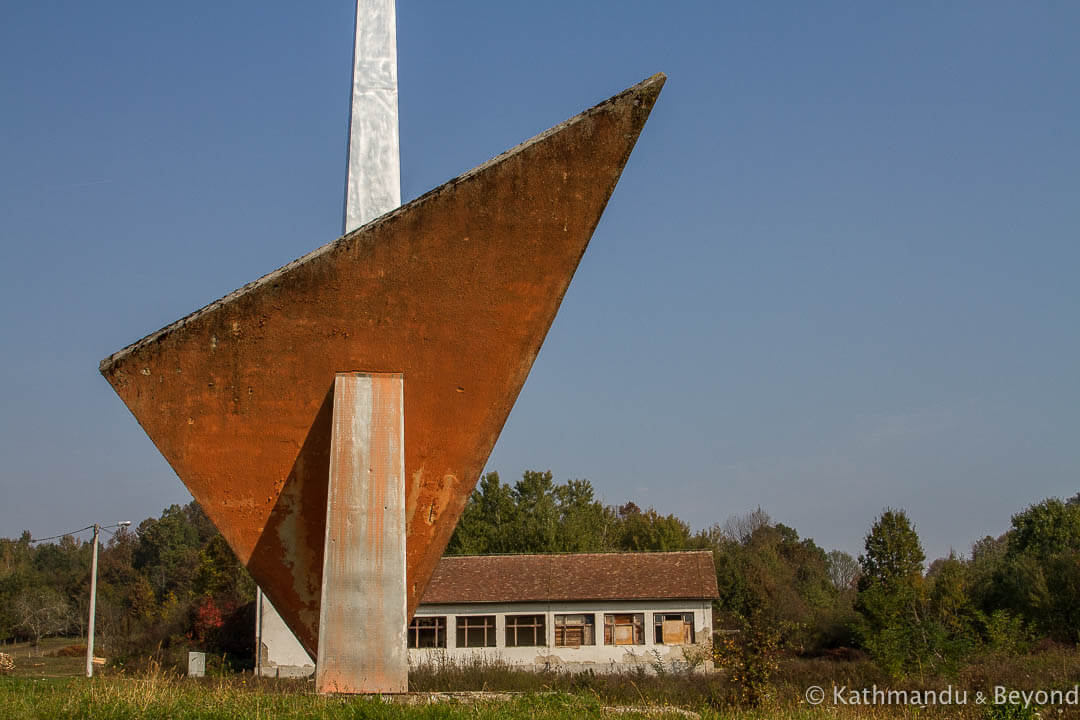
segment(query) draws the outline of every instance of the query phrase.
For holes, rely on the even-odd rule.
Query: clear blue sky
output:
[[[403,2],[398,7],[403,200],[410,199],[658,70],[670,76],[489,464],[508,481],[533,468],[591,480],[605,502],[637,501],[701,527],[759,506],[824,546],[857,552],[872,518],[886,505],[908,509],[932,558],[1007,528],[1010,514],[1047,496],[1069,496],[1080,490],[1080,93],[1080,5],[1072,3],[670,2]],[[0,415],[0,536],[53,533],[97,521],[140,520],[190,497],[96,369],[102,357],[337,236],[340,224],[352,10],[350,2],[8,2],[0,3],[0,371],[6,379]]]

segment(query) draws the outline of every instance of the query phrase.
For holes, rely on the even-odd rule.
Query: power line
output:
[[[63,533],[49,537],[32,539],[28,542],[35,543],[43,542],[45,541],[62,538],[69,535],[74,535],[81,532],[92,529],[94,525],[90,525],[81,529]]]
[[[119,529],[113,530],[107,529],[109,528],[101,527],[102,532],[109,536],[110,538],[115,536]]]
[[[78,530],[71,531],[48,537],[31,539],[29,543],[37,543],[62,538],[66,536],[73,535],[92,529],[95,525],[90,525]],[[115,523],[107,526],[99,525],[99,529],[108,532],[111,536],[113,533],[108,531],[108,528],[116,528],[130,525],[130,523]]]

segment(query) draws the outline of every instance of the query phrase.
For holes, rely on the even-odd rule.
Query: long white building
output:
[[[471,556],[442,558],[409,627],[410,666],[482,658],[537,668],[608,671],[640,666],[651,670],[661,661],[667,668],[693,666],[705,671],[712,668],[707,651],[712,636],[712,602],[719,597],[711,552],[697,552]]]

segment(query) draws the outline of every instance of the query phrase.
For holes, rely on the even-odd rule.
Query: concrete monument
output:
[[[397,692],[405,690],[404,631],[534,361],[592,233],[663,84],[658,74],[397,209],[371,220],[368,215],[397,200],[394,191],[351,216],[347,200],[346,222],[369,223],[102,360],[100,369],[313,658],[320,691]],[[350,145],[350,178],[356,148],[368,147],[354,116]],[[396,159],[396,87],[393,150]]]

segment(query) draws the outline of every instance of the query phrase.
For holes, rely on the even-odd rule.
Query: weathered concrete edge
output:
[[[215,301],[146,336],[102,360],[99,364],[99,372],[107,378],[115,366],[140,349],[156,342],[166,335],[181,329],[187,324],[236,300],[262,286],[273,282],[295,269],[315,259],[360,235],[365,234],[400,214],[428,202],[487,169],[498,164],[574,124],[606,110],[629,96],[650,96],[650,104],[654,102],[668,76],[660,72],[506,151],[433,189],[404,205],[379,217],[358,229],[322,246],[299,258],[251,282]]]

